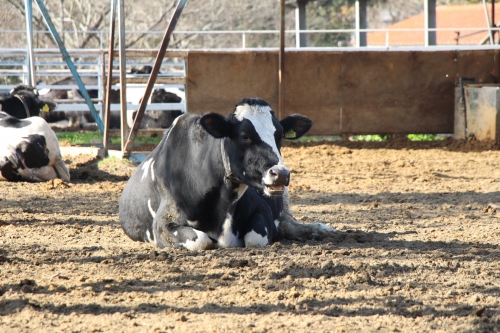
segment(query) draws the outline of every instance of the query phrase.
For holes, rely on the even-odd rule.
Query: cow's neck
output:
[[[182,163],[169,163],[164,159],[163,166],[155,164],[159,169],[167,170],[165,181],[167,186],[175,197],[175,201],[179,203],[179,208],[187,214],[190,220],[211,220],[212,225],[215,221],[223,223],[227,214],[231,212],[237,201],[245,191],[247,185],[225,180],[226,172],[224,165],[220,139],[215,139],[207,133],[200,134],[193,132],[189,135],[182,131],[176,131],[174,126],[169,135],[168,139],[171,149],[164,156],[171,161],[182,161]],[[174,142],[191,142],[192,146],[184,150],[174,148]],[[195,207],[193,210],[187,207]],[[200,169],[200,164],[204,165]]]
[[[17,95],[12,95],[15,97],[20,100],[23,106],[26,113],[26,118],[32,117],[31,116],[31,114],[29,109],[27,105],[22,96],[15,94]]]
[[[225,139],[221,139],[220,142],[221,152],[221,156],[223,163],[225,174],[224,179],[226,183],[243,184],[244,184],[244,182],[236,177],[233,173],[231,169],[230,160],[225,148]]]

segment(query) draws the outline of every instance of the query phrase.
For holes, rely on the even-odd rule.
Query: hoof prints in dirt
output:
[[[322,222],[339,230],[328,240],[282,241],[263,248],[251,249],[240,248],[193,252],[177,249],[159,249],[149,244],[133,242],[122,231],[118,222],[118,200],[129,171],[118,166],[97,164],[99,160],[69,157],[75,182],[70,184],[0,183],[0,327],[7,331],[115,331],[138,332],[168,331],[293,332],[375,331],[386,332],[496,332],[500,326],[499,296],[500,292],[500,240],[499,212],[487,205],[499,202],[499,151],[454,149],[435,147],[405,149],[349,147],[331,144],[286,146],[281,150],[293,174],[290,190],[292,210],[301,223]]]

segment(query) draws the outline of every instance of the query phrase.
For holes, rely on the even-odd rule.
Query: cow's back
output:
[[[154,165],[162,148],[165,145],[166,137],[160,143],[137,168],[127,183],[121,195],[119,206],[119,218],[122,228],[129,237],[136,241],[141,241],[148,240],[148,229],[150,229],[154,219],[156,210],[160,201],[160,193],[157,188],[158,180],[154,172]],[[150,232],[149,236],[152,241],[152,236]]]

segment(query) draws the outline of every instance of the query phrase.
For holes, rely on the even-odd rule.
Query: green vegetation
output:
[[[412,141],[437,141],[444,140],[444,137],[438,137],[437,135],[429,134],[408,134],[408,139]]]
[[[391,137],[388,135],[379,135],[373,134],[375,135],[354,135],[353,138],[354,141],[361,141],[378,142],[385,141],[389,139]]]
[[[59,141],[69,141],[70,144],[75,145],[81,145],[90,144],[91,139],[103,139],[102,133],[98,131],[92,132],[61,132],[55,133]],[[137,137],[135,141],[137,143],[159,143],[163,137]],[[114,144],[120,144],[122,140],[118,137],[112,137],[110,141]]]
[[[389,140],[392,137],[389,135],[383,135],[374,134],[370,135],[354,135],[350,137],[350,140],[355,141],[380,142]],[[296,141],[303,142],[317,142],[328,141],[330,142],[342,140],[341,136],[304,136]],[[446,139],[437,135],[431,134],[408,134],[407,137],[410,141],[438,141]]]
[[[102,139],[102,135],[98,130],[93,132],[60,132],[56,133],[59,141],[67,141],[72,145],[85,145],[90,144],[91,139]],[[356,135],[352,136],[352,141],[359,141],[378,142],[390,140],[390,135],[379,135],[376,134],[372,135]],[[296,141],[303,142],[320,142],[325,141],[332,142],[341,140],[341,136],[304,136]],[[431,134],[408,134],[407,137],[410,141],[435,141],[444,140],[444,138]],[[136,137],[136,143],[147,143],[156,144],[160,142],[162,138],[160,137]],[[114,144],[120,144],[122,140],[118,137],[113,137],[110,141]]]
[[[304,136],[294,141],[301,142],[320,142],[327,141],[329,142],[338,141],[342,139],[340,136]]]

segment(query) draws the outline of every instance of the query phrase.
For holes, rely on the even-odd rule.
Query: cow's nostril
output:
[[[289,183],[290,173],[288,169],[286,167],[276,165],[278,166],[274,166],[268,170],[268,182],[269,184],[278,185],[283,185],[287,186]]]

